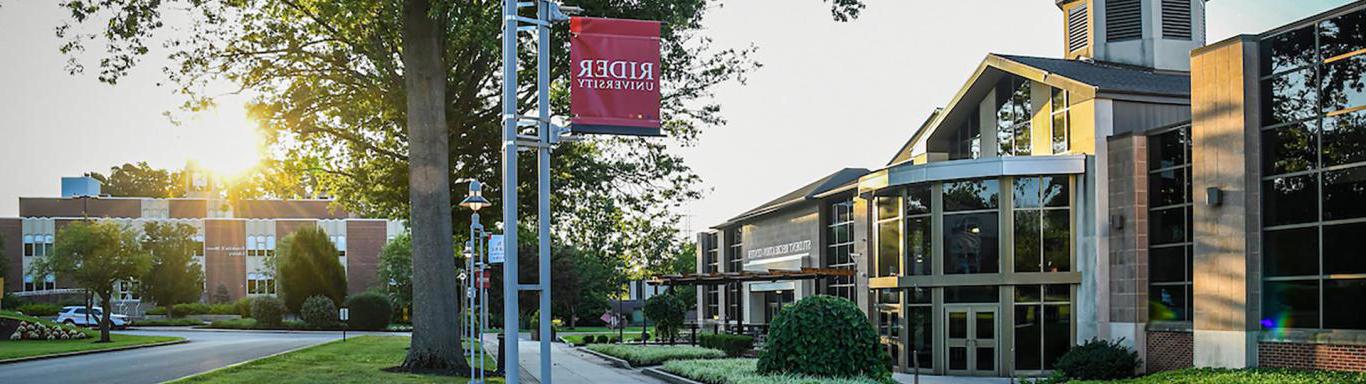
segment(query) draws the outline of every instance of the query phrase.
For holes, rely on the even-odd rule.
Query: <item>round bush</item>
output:
[[[1134,377],[1140,362],[1137,352],[1132,350],[1125,346],[1119,341],[1111,341],[1096,339],[1092,339],[1081,345],[1072,348],[1057,360],[1055,364],[1056,369],[1069,379],[1078,380],[1113,380]]]
[[[785,373],[829,377],[868,377],[880,380],[890,379],[891,374],[884,362],[887,354],[880,346],[878,336],[868,319],[852,301],[830,296],[819,295],[805,298],[794,304],[784,307],[770,326],[766,348],[760,355],[757,365],[758,373]]]
[[[300,314],[303,320],[309,325],[315,328],[323,328],[335,325],[338,321],[338,312],[331,298],[319,295],[309,297],[303,302]]]
[[[283,315],[285,311],[285,307],[282,301],[274,297],[260,297],[251,300],[251,317],[257,320],[257,326],[279,326],[282,321]]]
[[[392,311],[390,300],[383,294],[372,292],[367,292],[349,297],[346,301],[345,307],[349,308],[349,314],[348,327],[355,329],[370,330],[383,330],[387,328]]]
[[[243,297],[237,301],[234,305],[236,309],[237,314],[243,318],[248,318],[252,317],[252,297]]]

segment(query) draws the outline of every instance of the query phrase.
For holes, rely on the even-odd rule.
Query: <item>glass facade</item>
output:
[[[1150,135],[1148,139],[1149,275],[1149,318],[1153,321],[1191,321],[1192,276],[1193,262],[1192,220],[1193,212],[1191,178],[1191,143],[1189,137],[1189,124]]]
[[[999,233],[998,212],[1000,193],[999,181],[994,179],[943,183],[942,187],[944,211],[943,222],[944,266],[946,274],[967,274],[996,273],[1000,271]]]
[[[726,272],[738,272],[743,270],[742,265],[743,255],[742,251],[743,241],[743,228],[739,226],[731,229],[727,235],[728,246],[726,252]],[[726,310],[725,319],[732,322],[736,319],[741,318],[740,314],[741,288],[738,284],[729,284],[725,287],[726,297]]]
[[[996,109],[998,156],[1028,156],[1032,154],[1031,141],[1031,121],[1034,110],[1032,102],[1032,81],[1014,76],[1010,76],[997,84],[995,91],[996,98],[995,103]]]
[[[852,198],[838,201],[828,205],[828,219],[826,239],[827,247],[824,263],[826,268],[856,270],[856,264],[853,258],[854,250],[853,228],[854,224],[853,210],[854,204]],[[824,286],[823,294],[856,300],[854,276],[844,277],[828,278],[821,281]]]
[[[1059,154],[1070,152],[1071,121],[1070,110],[1071,96],[1069,92],[1058,88],[1051,88],[1051,132],[1052,154]]]
[[[877,196],[876,201],[876,262],[875,277],[888,277],[901,275],[901,251],[902,245],[900,212],[901,200],[900,196]]]
[[[1014,267],[1015,272],[1063,272],[1071,270],[1071,210],[1069,178],[1061,176],[1029,177],[1017,178],[1013,181]]]
[[[1057,359],[1072,346],[1071,302],[1071,290],[1069,285],[1048,285],[1040,286],[1014,286],[1014,352],[1015,370],[1022,371],[1052,370]]]
[[[1366,11],[1358,11],[1268,37],[1261,42],[1262,196],[1264,289],[1261,324],[1267,329],[1345,329],[1366,330],[1366,319],[1355,308],[1366,288],[1366,265],[1352,238],[1366,234],[1366,170],[1366,53]]]
[[[720,272],[720,259],[718,233],[703,233],[701,238],[703,273],[712,274]],[[703,318],[715,320],[719,320],[720,312],[720,288],[715,285],[705,285],[703,288],[703,301],[701,306],[703,313]]]

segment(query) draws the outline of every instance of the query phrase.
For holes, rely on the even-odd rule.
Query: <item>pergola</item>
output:
[[[771,282],[805,280],[840,277],[855,277],[855,271],[848,269],[814,268],[802,268],[798,270],[783,270],[773,269],[762,271],[717,272],[713,273],[679,274],[657,276],[647,282],[651,284],[666,286],[720,286],[750,282]],[[735,316],[735,325],[739,330],[741,316]]]

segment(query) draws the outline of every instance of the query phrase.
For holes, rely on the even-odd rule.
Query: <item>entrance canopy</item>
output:
[[[851,277],[855,275],[855,271],[847,269],[803,268],[799,270],[775,270],[707,273],[703,274],[670,275],[658,276],[648,282],[654,285],[677,286],[717,286],[736,283],[762,281],[766,282],[779,281],[805,280],[821,278],[840,277]]]

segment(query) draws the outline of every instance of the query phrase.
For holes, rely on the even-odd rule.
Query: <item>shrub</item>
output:
[[[384,294],[373,292],[365,292],[348,298],[345,305],[349,310],[348,327],[356,329],[369,330],[385,330],[388,326],[392,310],[390,300]]]
[[[166,315],[168,310],[164,307],[153,307],[144,312],[147,315]]]
[[[234,305],[237,314],[243,318],[248,318],[252,317],[252,297],[244,297],[236,301]]]
[[[646,332],[642,332],[640,336],[640,340],[646,342],[650,341],[652,336],[650,333]]]
[[[171,307],[169,314],[173,317],[182,317],[190,315],[202,315],[207,314],[211,311],[209,305],[198,303],[187,303],[183,304],[177,304]]]
[[[283,302],[277,298],[273,297],[262,297],[251,300],[251,317],[264,326],[277,326],[281,324],[282,319],[285,309]]]
[[[333,302],[334,306],[343,301],[346,295],[347,280],[345,272],[339,261],[337,249],[328,236],[320,227],[308,227],[299,230],[285,237],[278,247],[277,260],[277,281],[280,297],[290,311],[302,314],[302,307],[305,301],[314,296],[325,296]]]
[[[585,341],[588,343],[606,343],[610,342],[610,337],[605,335],[601,335],[593,336],[595,335],[590,335],[585,337]]]
[[[886,353],[880,346],[878,336],[868,319],[852,301],[823,295],[818,295],[805,298],[783,308],[771,324],[765,350],[761,353],[757,367],[758,372],[763,374],[778,373],[802,374],[825,377],[854,377],[863,376],[881,380],[890,378],[890,370],[883,363]]]
[[[652,297],[645,302],[644,313],[647,318],[655,323],[656,329],[661,339],[667,338],[671,341],[675,339],[679,330],[683,326],[687,308],[686,303],[676,295],[672,292]]]
[[[835,378],[788,374],[758,374],[756,367],[757,359],[718,359],[716,360],[672,360],[664,363],[661,370],[699,382],[715,384],[787,384],[791,383],[812,384],[881,384],[886,382],[869,378]]]
[[[319,295],[307,298],[302,305],[300,314],[305,323],[315,328],[324,328],[331,327],[337,324],[337,320],[338,312],[334,303],[330,298]]]
[[[587,346],[589,350],[625,360],[634,367],[657,365],[670,360],[707,359],[715,359],[725,357],[724,353],[718,350],[693,346],[675,345],[668,346],[660,345],[636,345],[595,344]]]
[[[236,305],[231,303],[227,303],[223,304],[217,304],[209,305],[207,313],[214,315],[233,315],[238,314],[238,311]]]
[[[231,329],[253,329],[257,328],[257,320],[250,318],[245,318],[241,319],[221,320],[211,322],[209,326],[210,328]]]
[[[29,302],[25,299],[6,292],[0,299],[0,308],[10,310],[15,309]]]
[[[1137,352],[1126,347],[1119,341],[1092,339],[1081,345],[1074,347],[1060,357],[1054,365],[1067,378],[1077,380],[1111,380],[1134,377],[1140,362]]]
[[[145,319],[133,321],[132,325],[137,326],[197,326],[205,324],[201,321],[192,319],[159,319],[155,320]]]
[[[44,303],[28,303],[18,307],[17,310],[25,315],[37,317],[45,317],[57,315],[61,308],[57,305]]]
[[[742,355],[753,348],[754,338],[750,336],[740,335],[716,334],[704,334],[699,336],[699,344],[703,347],[716,349],[724,351],[729,357],[738,357]]]

